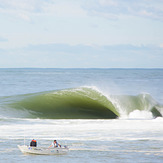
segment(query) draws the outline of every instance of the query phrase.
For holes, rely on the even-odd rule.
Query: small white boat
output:
[[[48,148],[42,147],[34,147],[23,145],[22,146],[18,145],[18,147],[22,153],[31,154],[46,155],[54,155],[63,154],[67,154],[67,153],[69,150],[66,146],[64,147]]]

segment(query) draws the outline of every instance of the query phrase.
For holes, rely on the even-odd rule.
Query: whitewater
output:
[[[51,162],[127,162],[163,162],[163,104],[163,70],[161,69],[0,69],[0,138],[0,162],[42,162],[46,161]],[[55,156],[23,155],[16,146],[18,145],[29,144],[30,140],[34,138],[37,140],[39,146],[43,146],[48,147],[55,138],[62,144],[66,145],[71,149],[68,154],[60,156]]]

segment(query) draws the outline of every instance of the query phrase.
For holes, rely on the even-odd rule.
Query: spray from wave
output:
[[[136,96],[122,95],[107,95],[100,91],[95,87],[79,87],[79,88],[60,90],[30,94],[9,97],[5,97],[0,99],[1,103],[1,107],[9,112],[15,112],[15,116],[18,117],[24,114],[25,117],[32,118],[70,119],[114,119],[120,117],[127,116],[131,118],[136,118],[133,116],[136,109],[140,114],[148,112],[151,117],[162,117],[161,111],[162,112],[163,107],[158,104],[149,94],[141,94]]]

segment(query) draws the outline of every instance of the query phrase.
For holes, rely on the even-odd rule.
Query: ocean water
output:
[[[49,162],[94,163],[98,162],[102,163],[119,162],[138,162],[159,163],[163,162],[163,86],[163,69],[0,69],[0,158],[0,162]],[[20,152],[16,145],[29,144],[32,138],[37,140],[39,146],[48,147],[55,138],[60,144],[67,145],[70,149],[69,153],[65,155],[50,156],[36,155],[25,155]]]

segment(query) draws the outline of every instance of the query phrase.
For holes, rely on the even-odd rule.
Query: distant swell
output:
[[[150,111],[154,117],[162,116],[161,112],[162,107],[155,102],[150,95],[126,96],[107,96],[103,94],[103,93],[92,87],[82,87],[78,88],[62,90],[47,92],[23,95],[1,99],[1,104],[3,104],[6,108],[10,110],[14,109],[19,112],[20,111],[26,113],[26,117],[35,118],[41,118],[64,119],[114,119],[122,115],[122,113],[127,115],[131,112],[135,110],[143,110]]]

